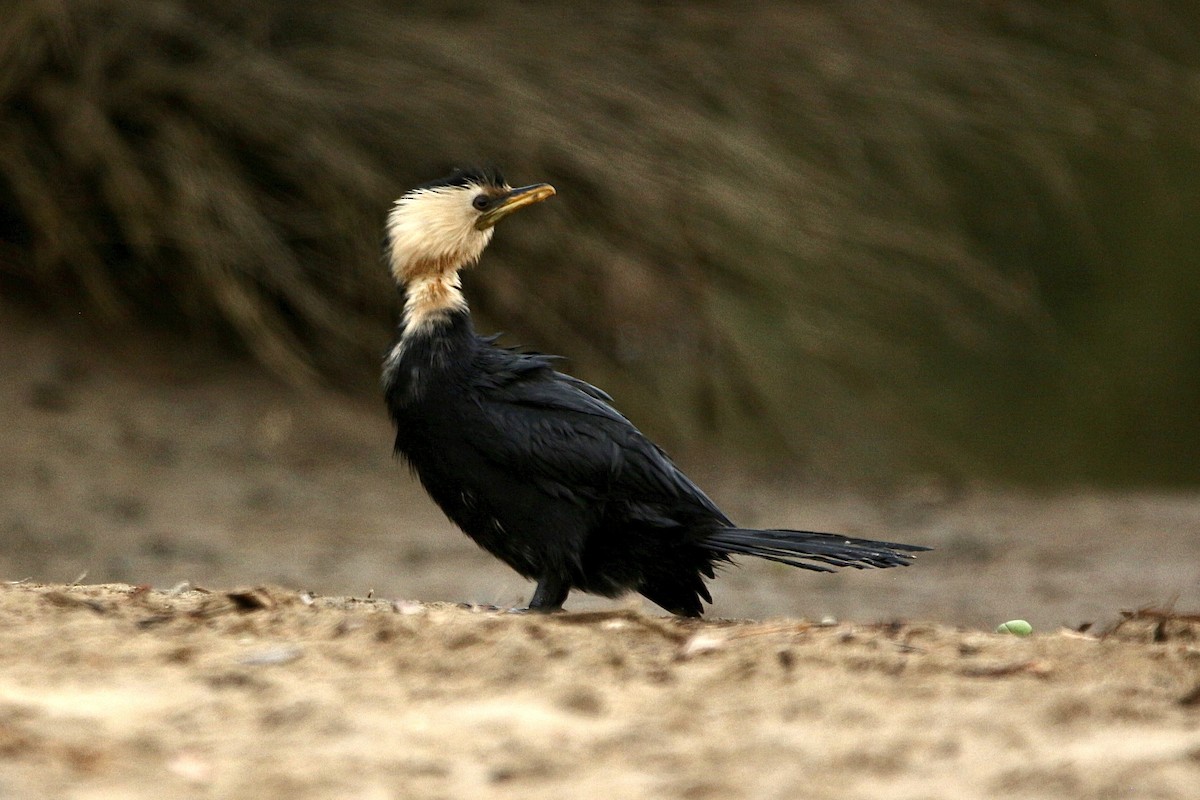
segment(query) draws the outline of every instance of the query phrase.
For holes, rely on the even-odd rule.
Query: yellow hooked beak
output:
[[[548,184],[542,183],[511,189],[505,194],[493,199],[490,205],[479,217],[475,223],[475,228],[482,231],[492,227],[502,219],[518,209],[547,199],[556,193],[554,187]]]

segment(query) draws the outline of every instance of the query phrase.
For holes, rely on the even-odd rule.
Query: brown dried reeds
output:
[[[376,254],[380,222],[392,197],[458,161],[498,162],[513,179],[553,181],[561,197],[503,232],[470,288],[476,310],[530,344],[571,355],[575,370],[609,386],[635,418],[674,441],[738,441],[796,455],[819,472],[845,463],[918,457],[914,467],[943,466],[976,426],[1007,426],[1005,388],[989,404],[971,399],[1013,376],[1064,368],[1063,319],[1077,311],[1076,284],[1091,285],[1116,257],[1104,210],[1113,178],[1200,144],[1195,12],[1160,2],[951,4],[926,0],[832,4],[610,4],[382,3],[7,0],[0,42],[0,286],[59,308],[87,307],[100,320],[154,320],[239,341],[266,365],[289,377],[369,369],[386,345],[395,300]],[[1150,201],[1170,203],[1169,181]]]

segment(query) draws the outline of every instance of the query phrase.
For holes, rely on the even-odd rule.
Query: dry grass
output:
[[[1075,464],[1089,441],[1138,422],[1105,416],[1117,401],[1142,414],[1120,369],[1146,360],[1143,350],[1105,346],[1113,328],[1165,315],[1148,300],[1126,321],[1121,290],[1106,278],[1126,259],[1141,217],[1193,219],[1200,197],[1180,196],[1177,164],[1195,166],[1200,137],[1197,14],[1186,4],[1117,2],[1087,4],[895,2],[663,6],[619,1],[601,13],[567,5],[449,4],[265,3],[9,0],[0,45],[0,284],[63,311],[86,306],[100,322],[153,319],[241,343],[266,365],[287,376],[367,374],[386,344],[394,300],[377,255],[378,227],[391,197],[458,160],[498,162],[514,180],[550,180],[562,195],[532,218],[506,227],[471,287],[477,311],[527,342],[571,355],[575,370],[609,386],[635,418],[675,443],[702,440],[790,454],[816,475],[902,460],[940,470],[1003,466],[1014,427],[1060,436],[1049,469]],[[1175,300],[1161,339],[1188,335],[1194,271],[1163,268],[1154,287]],[[1148,413],[1172,409],[1191,386],[1172,378],[1187,359],[1163,366]],[[1076,397],[1080,380],[1100,370],[1092,391]],[[1164,442],[1190,440],[1170,424]],[[1161,266],[1159,250],[1136,255]]]

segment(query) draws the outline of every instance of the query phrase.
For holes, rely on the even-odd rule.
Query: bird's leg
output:
[[[558,576],[546,575],[539,580],[528,608],[531,611],[548,613],[561,610],[570,590],[569,582]]]

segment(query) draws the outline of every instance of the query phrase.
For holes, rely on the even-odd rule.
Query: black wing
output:
[[[474,442],[484,457],[505,469],[532,480],[548,492],[599,500],[622,500],[653,505],[667,505],[727,525],[732,524],[719,508],[653,443],[611,405],[611,398],[603,391],[583,381],[553,370],[551,357],[490,347],[482,350],[477,357],[485,361],[475,373],[482,376],[475,392],[489,432]]]

